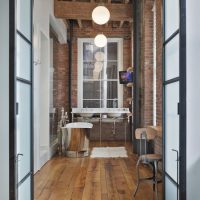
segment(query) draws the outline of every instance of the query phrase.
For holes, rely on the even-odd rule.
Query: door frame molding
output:
[[[16,80],[15,64],[16,56],[15,58],[16,40],[16,24],[15,20],[16,8],[15,1],[9,0],[9,199],[12,200],[16,199],[16,195],[17,191],[16,190],[16,176],[15,172],[16,164],[15,160],[16,154],[15,140],[16,140],[16,88],[15,84]]]
[[[187,148],[186,144],[187,130],[187,111],[186,102],[187,94],[186,83],[187,79],[186,74],[186,27],[186,0],[180,0],[180,69],[180,110],[179,108],[180,116],[180,154],[179,161],[180,159],[179,182],[179,198],[182,200],[186,200],[187,194],[186,189],[187,173],[186,164],[187,160],[186,153]]]

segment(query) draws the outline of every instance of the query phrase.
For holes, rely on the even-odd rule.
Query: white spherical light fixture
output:
[[[102,47],[106,46],[107,42],[107,39],[104,34],[99,34],[95,37],[94,42],[94,44],[98,47]]]
[[[102,25],[108,22],[110,18],[110,13],[108,9],[104,6],[97,6],[97,7],[93,9],[92,13],[92,17],[93,21],[97,24]]]
[[[96,60],[102,62],[100,61],[104,61],[104,53],[99,51],[100,52],[96,52],[95,54],[95,58]]]

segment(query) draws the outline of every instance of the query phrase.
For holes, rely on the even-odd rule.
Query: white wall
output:
[[[48,38],[49,36],[49,25],[51,22],[51,25],[56,32],[58,36],[58,39],[60,43],[66,43],[67,39],[67,35],[66,28],[64,22],[60,19],[56,19],[54,16],[54,9],[53,4],[54,6],[54,0],[34,0],[34,11],[33,16],[34,14],[33,22],[34,20],[34,25],[38,26],[40,31],[42,31]]]
[[[1,177],[0,186],[0,199],[4,200],[8,200],[9,198],[9,45],[9,1],[7,0],[0,0],[0,28],[1,26],[0,33],[0,103],[0,138],[0,179]]]
[[[199,18],[200,2],[199,0],[188,0],[186,8],[187,8],[187,15],[186,13],[187,19],[187,200],[200,200],[200,191],[199,187],[200,179],[200,119],[200,58],[200,22]]]
[[[51,25],[58,36],[59,43],[66,43],[67,38],[65,25],[63,21],[54,17],[53,12],[53,0],[35,0],[34,3],[33,17],[34,29],[33,41],[34,55],[34,109],[34,168],[34,172],[40,169],[43,164],[49,160],[50,154],[49,114],[50,102],[49,103],[50,92],[50,69],[51,65],[50,60],[50,46],[49,27],[51,23]]]

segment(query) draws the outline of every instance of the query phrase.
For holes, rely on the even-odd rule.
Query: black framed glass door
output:
[[[164,194],[166,200],[174,200],[179,199],[179,162],[179,133],[180,128],[178,108],[180,99],[180,95],[179,92],[180,88],[179,69],[180,42],[179,25],[180,19],[179,10],[180,12],[179,0],[165,0],[164,3],[164,41],[163,45],[164,55],[164,74],[163,78],[164,100],[164,159],[164,166],[165,196]]]
[[[27,200],[32,199],[32,177],[33,173],[32,162],[32,103],[32,0],[17,0],[16,5],[16,43],[16,102],[17,106],[16,121],[16,166],[17,198],[20,200]]]
[[[186,119],[186,106],[185,102],[186,96],[186,89],[185,84],[186,80],[185,41],[185,20],[184,16],[185,12],[184,7],[184,1],[174,0],[163,0],[164,10],[164,21],[163,56],[163,63],[164,65],[163,72],[163,131],[164,129],[163,146],[164,162],[163,166],[164,178],[164,199],[168,200],[172,200],[185,199],[184,189],[185,187],[185,179],[184,175],[186,174],[185,167],[186,158],[185,154],[186,148],[185,142],[186,138],[186,127],[185,123]]]
[[[33,77],[32,70],[32,0],[17,0],[15,1],[10,1],[10,48],[11,46],[10,55],[10,92],[10,117],[11,121],[10,126],[10,159],[11,157],[10,166],[10,199],[29,200],[33,199],[33,135],[32,100],[32,75]]]

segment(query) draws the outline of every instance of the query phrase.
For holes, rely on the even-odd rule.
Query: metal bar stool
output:
[[[135,191],[133,195],[133,198],[135,198],[137,192],[141,181],[152,181],[153,183],[153,191],[154,191],[156,195],[156,199],[158,200],[158,190],[157,186],[161,181],[162,180],[158,180],[158,175],[157,177],[158,171],[158,163],[162,161],[162,156],[159,154],[147,154],[147,141],[150,140],[154,140],[156,135],[156,130],[150,127],[146,127],[148,128],[140,128],[136,129],[135,134],[136,139],[139,139],[140,141],[140,155],[136,165],[137,173],[137,185]],[[152,167],[153,174],[152,177],[142,177],[141,179],[140,174],[139,167],[141,163],[146,164]],[[144,153],[142,156],[142,141],[144,141]]]

